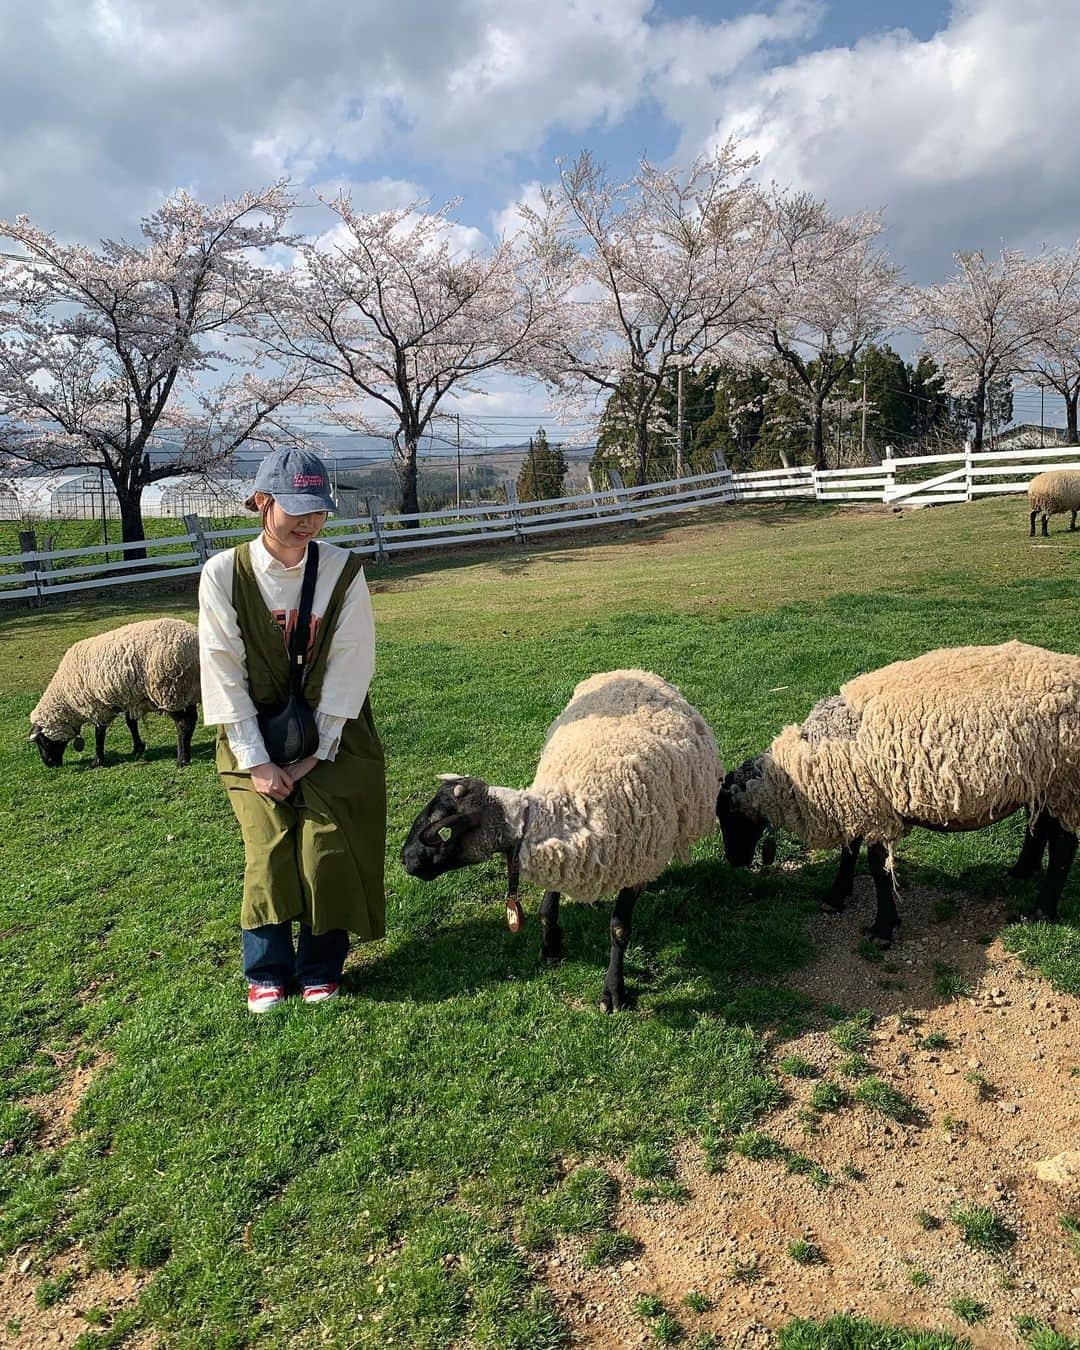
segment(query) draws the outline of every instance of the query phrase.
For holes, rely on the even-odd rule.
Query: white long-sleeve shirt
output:
[[[205,724],[223,725],[239,769],[245,770],[269,761],[247,679],[246,655],[232,598],[235,550],[230,550],[211,557],[202,570],[199,592],[199,620],[202,704]],[[362,570],[349,586],[331,639],[319,705],[313,709],[320,737],[317,758],[334,760],[345,722],[360,715],[374,671],[375,641],[373,610]],[[289,568],[269,554],[260,535],[249,549],[253,572],[262,599],[282,630],[283,646],[297,620],[306,556]],[[346,550],[320,540],[318,575],[312,607],[312,641],[349,554]]]

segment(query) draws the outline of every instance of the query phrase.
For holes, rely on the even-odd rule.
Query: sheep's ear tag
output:
[[[507,926],[511,933],[518,933],[523,923],[523,911],[520,903],[516,896],[507,896],[505,910]]]

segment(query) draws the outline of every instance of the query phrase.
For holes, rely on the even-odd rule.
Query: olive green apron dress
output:
[[[216,764],[242,832],[246,857],[241,925],[245,929],[290,920],[303,920],[316,935],[335,929],[349,929],[362,940],[380,939],[385,933],[384,865],[386,818],[384,754],[373,721],[369,699],[357,718],[345,722],[335,760],[319,762],[298,784],[289,801],[276,802],[254,790],[249,772],[238,770],[223,727],[218,730]],[[248,543],[236,549],[232,598],[245,648],[250,692],[259,710],[276,710],[286,702],[289,686],[288,654],[281,630],[261,597],[252,567]],[[347,589],[362,566],[356,555],[350,555],[321,619],[303,687],[311,708],[318,708],[330,645]]]

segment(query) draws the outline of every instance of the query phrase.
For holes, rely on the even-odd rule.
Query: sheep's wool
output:
[[[692,844],[713,831],[722,769],[711,728],[673,685],[643,670],[622,670],[592,676],[578,685],[565,711],[551,724],[529,796],[530,814],[521,853],[522,874],[530,881],[588,903],[612,891],[649,882],[661,874],[674,855],[685,861]]]
[[[1028,484],[1029,506],[1031,511],[1049,515],[1080,510],[1080,471],[1060,469],[1047,471],[1034,476]]]
[[[135,719],[151,711],[179,711],[199,701],[199,657],[197,628],[185,621],[163,618],[132,623],[76,642],[68,649],[31,717],[31,722],[55,739],[71,739],[85,724],[108,725],[119,709]]]
[[[977,827],[1024,805],[1032,809],[1047,808],[1067,829],[1080,829],[1080,658],[1013,641],[999,646],[942,649],[859,676],[842,686],[840,696],[818,705],[803,725],[784,728],[763,757],[761,777],[747,786],[747,800],[769,820],[792,831],[812,847],[834,847],[856,837],[892,845],[918,823],[939,827]]]

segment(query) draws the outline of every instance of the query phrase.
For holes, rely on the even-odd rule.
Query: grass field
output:
[[[795,871],[735,874],[721,860],[716,839],[701,844],[690,867],[673,867],[640,901],[626,970],[638,1011],[606,1018],[595,1009],[607,950],[607,912],[566,905],[564,963],[542,967],[534,902],[521,935],[504,929],[499,867],[457,873],[428,886],[404,876],[396,858],[405,830],[441,770],[468,772],[513,785],[527,784],[547,725],[586,673],[642,665],[674,680],[713,724],[726,762],[733,765],[852,674],[941,644],[1021,639],[1080,653],[1080,533],[1030,542],[1016,501],[987,501],[900,515],[806,507],[743,509],[688,525],[642,528],[547,550],[487,551],[370,571],[380,643],[373,705],[387,752],[390,796],[388,939],[354,954],[347,998],[318,1010],[290,1004],[256,1023],[244,1009],[237,927],[243,850],[212,768],[211,734],[200,726],[192,768],[175,770],[171,722],[151,723],[149,760],[135,764],[121,721],[110,734],[113,764],[91,772],[88,752],[49,774],[26,741],[27,715],[65,648],[76,638],[155,613],[194,618],[194,594],[158,590],[0,616],[0,796],[6,828],[0,884],[0,1078],[0,1251],[27,1250],[39,1264],[77,1240],[104,1266],[151,1270],[138,1301],[84,1344],[116,1344],[141,1327],[171,1346],[556,1347],[566,1337],[528,1256],[559,1232],[585,1233],[603,1261],[618,1251],[603,1163],[643,1147],[661,1156],[683,1137],[700,1142],[715,1162],[781,1098],[760,1034],[824,1015],[785,986],[785,975],[811,954],[804,924],[830,868],[821,856]],[[901,849],[906,875],[934,886],[1010,896],[1018,912],[1030,893],[1002,875],[1022,832],[1016,819],[987,832],[945,839],[917,833]],[[1006,928],[1005,940],[1070,994],[1080,993],[1080,876],[1072,876],[1058,926]],[[64,1146],[42,1147],[34,1104],[64,1086],[79,1065],[97,1068]],[[885,1341],[823,1339],[801,1324],[784,1345],[884,1345]],[[780,860],[804,856],[787,840]]]

